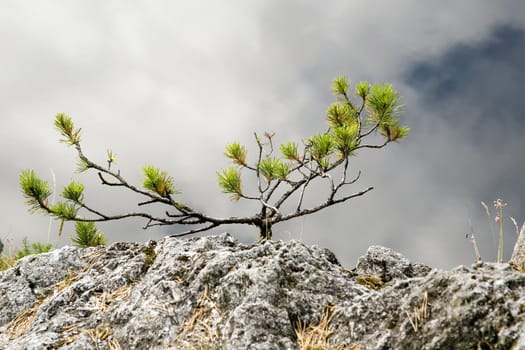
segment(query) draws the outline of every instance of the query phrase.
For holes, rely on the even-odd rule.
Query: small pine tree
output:
[[[94,222],[86,222],[76,221],[75,226],[76,236],[71,239],[74,244],[75,245],[82,248],[92,247],[102,245],[106,245],[107,241],[103,233],[98,232],[97,228]]]
[[[15,260],[17,260],[29,255],[38,254],[48,252],[52,249],[53,245],[50,243],[46,244],[39,242],[34,242],[30,244],[29,243],[27,239],[28,238],[24,238],[22,242],[23,246],[21,250],[18,251],[15,255]]]
[[[367,82],[358,83],[352,96],[349,79],[339,76],[332,82],[332,90],[337,100],[327,108],[326,119],[329,128],[305,139],[301,142],[284,142],[277,148],[280,154],[276,154],[274,133],[254,134],[257,151],[254,161],[249,161],[247,147],[237,142],[229,143],[224,154],[232,162],[231,166],[217,173],[218,187],[234,201],[244,200],[257,202],[261,208],[251,216],[220,218],[203,213],[175,198],[180,193],[175,187],[173,177],[153,166],[146,166],[142,169],[144,178],[142,187],[129,183],[119,171],[110,168],[116,161],[113,151],[108,150],[107,166],[99,165],[86,156],[81,146],[81,129],[76,127],[70,117],[61,113],[55,117],[55,126],[63,138],[62,142],[75,148],[78,156],[78,172],[95,171],[104,185],[125,188],[146,198],[139,205],[142,209],[152,204],[162,204],[168,206],[165,216],[159,216],[147,211],[113,214],[104,213],[89,206],[84,197],[84,185],[73,181],[63,189],[62,196],[64,200],[51,205],[48,200],[52,192],[47,182],[37,177],[33,170],[23,170],[20,175],[20,184],[30,212],[42,212],[63,221],[85,222],[78,228],[74,242],[79,244],[94,243],[96,229],[89,223],[117,220],[133,217],[141,217],[148,220],[144,228],[163,225],[186,225],[194,228],[171,236],[181,236],[203,231],[227,224],[244,224],[257,226],[261,239],[271,239],[273,226],[278,223],[317,212],[329,207],[363,195],[374,188],[369,187],[350,194],[343,194],[342,189],[357,182],[360,176],[360,170],[352,179],[349,174],[350,157],[363,149],[380,149],[407,136],[410,129],[401,125],[399,120],[403,111],[398,92],[389,84],[372,85]],[[303,200],[305,194],[315,182],[324,182],[326,189],[325,199],[310,207],[305,207]],[[247,175],[251,175],[257,189],[255,193],[247,193],[242,186]],[[296,202],[288,212],[284,212],[285,203]]]

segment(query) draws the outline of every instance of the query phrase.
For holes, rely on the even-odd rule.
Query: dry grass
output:
[[[37,312],[43,303],[47,299],[44,297],[40,297],[37,301],[34,306],[19,313],[14,319],[10,321],[6,328],[10,334],[10,338],[17,338],[24,334],[29,326],[33,321],[35,317]],[[69,271],[66,275],[64,279],[55,285],[55,291],[56,293],[60,292],[69,286],[74,282],[79,279],[79,275],[72,271]]]
[[[57,349],[72,342],[82,334],[81,332],[78,332],[78,328],[81,326],[81,323],[76,323],[65,327],[60,331],[61,335],[65,335],[70,333],[74,333],[74,334],[61,338],[58,342],[53,345],[54,346],[52,347]]]
[[[183,330],[178,336],[175,344],[181,346],[182,343],[189,340],[194,348],[203,349],[216,349],[220,336],[216,330],[205,322],[205,319],[208,314],[214,310],[218,311],[215,306],[215,304],[210,298],[208,294],[208,287],[206,284],[204,290],[196,305],[190,318],[185,323]],[[198,332],[195,330],[199,328]]]
[[[24,334],[36,316],[36,314],[45,299],[37,300],[34,306],[21,312],[12,320],[7,324],[6,329],[9,334],[11,339],[17,338]]]
[[[197,324],[202,323],[202,319],[213,309],[211,307],[206,305],[208,301],[211,302],[208,296],[208,286],[205,284],[205,288],[200,298],[199,299],[191,317],[185,324],[183,331],[179,335],[178,339],[182,339],[192,332]]]
[[[341,345],[332,345],[329,339],[335,332],[329,327],[335,313],[335,306],[328,305],[324,307],[320,322],[316,325],[311,325],[307,326],[306,324],[299,322],[295,330],[297,338],[298,346],[299,350],[360,350],[364,349],[363,344],[355,344],[348,347],[345,347]]]
[[[107,309],[112,302],[117,301],[122,301],[128,298],[131,292],[132,285],[125,285],[121,287],[110,293],[106,292],[100,293],[97,295],[97,299],[99,311],[103,311]]]
[[[493,350],[495,347],[489,343],[485,341],[481,341],[477,343],[477,347],[476,350],[481,350],[486,349],[487,346],[490,350]],[[511,349],[515,348],[512,345]]]
[[[97,327],[83,330],[72,335],[64,338],[59,341],[53,345],[53,348],[57,349],[63,346],[71,343],[81,336],[84,335],[88,336],[94,344],[95,347],[92,349],[100,349],[99,342],[106,342],[107,347],[102,347],[111,350],[120,350],[122,349],[117,339],[112,336],[113,331],[111,327]],[[70,326],[63,329],[63,333],[71,332],[75,332],[81,324],[74,324]]]
[[[10,335],[11,339],[19,337],[25,333],[27,329],[33,321],[38,311],[46,298],[44,297],[38,299],[34,306],[21,312],[12,320],[7,324],[6,329]],[[68,287],[73,283],[79,280],[81,276],[74,271],[69,270],[64,279],[56,284],[54,288],[55,293],[59,293]],[[99,249],[82,257],[89,259],[87,264],[82,271],[88,270],[104,253],[104,249]],[[121,288],[110,294],[110,297],[115,298],[120,298],[123,294],[127,293],[127,289]],[[63,333],[68,333],[75,330],[79,325],[72,325],[65,328]]]
[[[6,270],[12,267],[17,259],[16,258],[15,256],[0,255],[0,271]]]
[[[99,247],[99,248],[93,251],[82,256],[80,257],[83,259],[87,259],[88,261],[87,263],[82,270],[82,272],[84,272],[88,270],[99,260],[100,260],[105,253],[107,248],[103,247]]]
[[[95,327],[97,328],[84,330],[83,333],[87,334],[91,339],[95,345],[95,349],[100,349],[99,345],[98,345],[100,341],[104,341],[107,343],[109,350],[121,350],[121,347],[119,343],[112,335],[112,328],[108,327]]]
[[[420,306],[415,306],[411,312],[407,311],[406,310],[406,314],[411,325],[415,333],[417,333],[428,316],[428,294],[425,290],[422,301]]]
[[[74,271],[70,269],[63,280],[59,282],[55,285],[55,293],[59,293],[70,286],[72,284],[80,279],[80,275]]]

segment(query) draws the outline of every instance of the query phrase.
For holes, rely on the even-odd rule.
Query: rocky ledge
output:
[[[450,271],[439,270],[411,262],[400,254],[383,247],[371,246],[352,271],[343,267],[329,250],[295,241],[286,242],[272,241],[251,245],[238,244],[229,234],[184,240],[169,238],[144,243],[116,243],[106,248],[83,249],[64,247],[45,254],[30,256],[20,260],[9,270],[0,272],[0,349],[353,349],[525,349],[525,274],[515,271],[507,264],[479,263],[469,267],[461,266]]]

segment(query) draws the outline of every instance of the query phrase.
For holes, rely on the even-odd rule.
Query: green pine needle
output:
[[[76,222],[75,224],[76,236],[71,238],[72,242],[77,246],[82,248],[93,247],[101,245],[106,245],[107,241],[103,233],[98,232],[97,228],[94,222]]]
[[[331,135],[327,133],[317,134],[309,139],[310,145],[310,152],[312,156],[315,160],[319,162],[323,159],[331,155],[334,149],[334,140]]]
[[[358,132],[358,128],[357,124],[350,126],[341,126],[333,129],[332,133],[335,147],[339,153],[341,158],[349,156],[353,150],[357,147],[359,137]]]
[[[348,79],[347,78],[343,76],[338,76],[340,77],[337,77],[333,80],[331,89],[333,93],[340,95],[346,95],[349,85]]]
[[[328,107],[327,114],[327,121],[330,127],[334,128],[340,126],[354,124],[357,122],[356,117],[357,113],[354,108],[353,108],[347,103],[336,102]]]
[[[273,157],[267,157],[262,159],[258,166],[260,172],[265,178],[267,182],[269,182],[275,179],[279,179],[284,180],[288,175],[290,171],[288,163],[283,163],[280,159]]]
[[[233,160],[233,163],[239,165],[246,165],[247,153],[245,146],[242,145],[238,143],[234,142],[235,143],[228,144],[226,147],[225,156]]]
[[[50,208],[51,211],[53,215],[60,219],[67,220],[73,220],[77,217],[78,208],[75,203],[63,202],[58,202]]]
[[[361,81],[363,82],[359,82],[356,87],[356,95],[364,99],[369,95],[371,87],[369,83],[366,81]]]
[[[29,244],[27,237],[24,237],[22,241],[23,248],[16,253],[15,256],[15,260],[17,260],[29,255],[38,254],[48,252],[52,249],[53,245],[51,243],[45,244],[40,242],[36,242]]]
[[[44,206],[47,205],[47,200],[52,193],[50,188],[48,182],[38,178],[33,170],[26,169],[21,172],[19,176],[19,180],[21,188],[23,194],[26,199],[26,203],[29,207],[30,212],[36,212],[43,209]]]
[[[294,142],[288,142],[281,145],[280,146],[280,150],[284,158],[288,159],[289,160],[299,161],[300,160],[298,152],[298,144]]]
[[[83,159],[82,158],[78,158],[77,165],[77,170],[75,170],[79,173],[81,173],[89,169],[90,167],[89,163]]]
[[[63,113],[57,114],[55,120],[55,124],[54,122],[56,128],[64,138],[60,141],[67,144],[71,146],[72,145],[79,144],[81,139],[81,129],[75,129],[71,117]]]
[[[325,158],[318,160],[318,163],[321,168],[325,171],[330,168],[331,164],[330,159],[329,157],[325,157]]]
[[[84,188],[83,184],[72,181],[63,189],[62,196],[63,198],[68,199],[76,203],[80,203],[82,200]]]
[[[384,84],[380,85],[374,85],[371,89],[367,101],[367,110],[373,123],[381,122],[382,123],[390,123],[392,120],[401,116],[403,112],[403,105],[399,105],[400,97],[397,91],[393,88],[391,84]]]
[[[157,167],[151,166],[144,166],[143,169],[144,178],[143,181],[143,187],[148,190],[156,193],[163,197],[166,197],[172,194],[180,193],[175,190],[173,178],[163,171],[160,171]]]
[[[288,176],[290,173],[290,164],[279,161],[279,162],[275,168],[274,170],[275,176],[275,177],[280,180],[286,180]]]
[[[242,190],[241,175],[238,169],[234,167],[229,167],[231,168],[226,169],[219,173],[217,173],[219,185],[221,188],[223,193],[231,194],[231,200],[235,201],[239,200],[242,195]]]

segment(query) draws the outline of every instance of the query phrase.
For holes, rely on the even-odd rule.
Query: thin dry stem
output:
[[[495,229],[493,224],[492,217],[490,210],[487,204],[483,201],[481,201],[481,205],[484,207],[485,211],[488,221],[491,232],[491,237],[493,245],[494,244],[496,243],[496,236]]]
[[[307,325],[300,321],[297,324],[295,330],[297,338],[298,348],[301,350],[317,349],[350,350],[360,350],[364,348],[361,344],[355,344],[349,347],[345,347],[341,345],[337,346],[332,345],[329,338],[334,334],[334,330],[332,330],[330,325],[335,313],[335,306],[329,305],[324,308],[319,323],[315,325]]]
[[[519,236],[520,230],[519,232],[519,227],[516,220],[512,217],[510,217],[510,219],[512,222],[515,228],[515,232],[517,237]]]
[[[469,238],[473,246],[475,254],[476,260],[476,262],[481,262],[482,260],[476,238],[475,237],[473,226],[471,221],[469,218],[469,231],[467,234],[467,238]]]
[[[428,294],[425,290],[421,304],[419,307],[415,306],[412,312],[406,311],[406,314],[411,325],[413,329],[416,333],[420,330],[423,323],[428,316]]]

